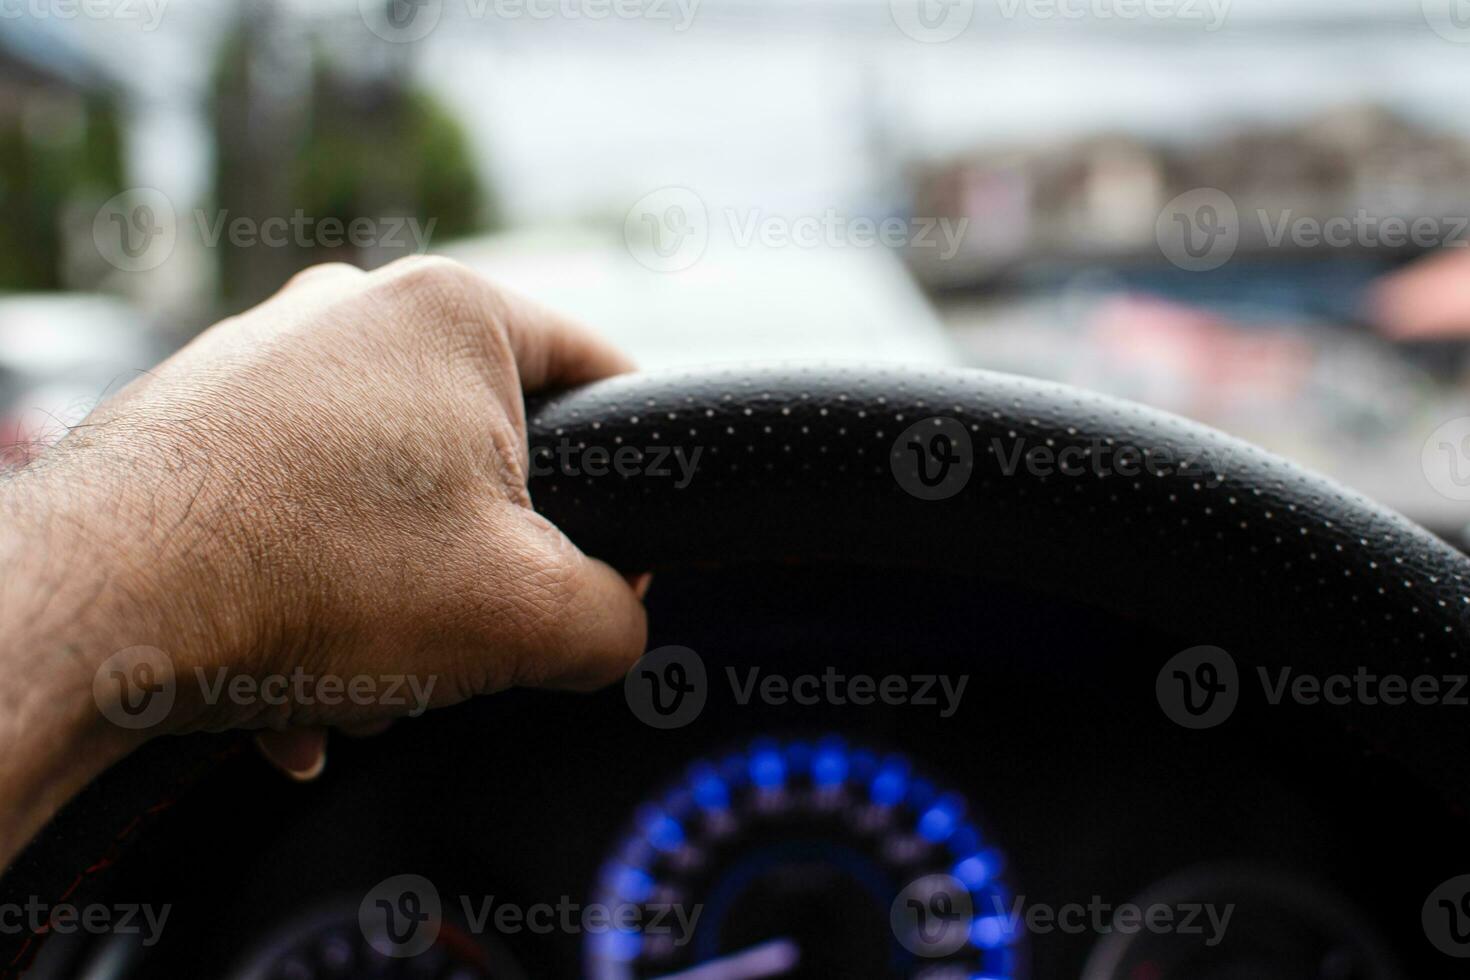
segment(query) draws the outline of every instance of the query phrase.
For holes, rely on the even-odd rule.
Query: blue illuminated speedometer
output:
[[[877,753],[834,737],[817,740],[758,740],[742,750],[693,763],[676,786],[637,809],[631,832],[619,842],[600,873],[596,902],[609,910],[612,928],[587,936],[588,974],[596,980],[678,977],[682,980],[740,980],[766,977],[921,978],[925,980],[1011,980],[1022,975],[1023,948],[1006,911],[1011,907],[1002,854],[986,838],[965,799],[934,784],[901,755]]]

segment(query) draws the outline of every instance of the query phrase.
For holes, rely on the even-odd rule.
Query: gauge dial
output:
[[[829,738],[814,742],[762,740],[726,756],[695,762],[674,788],[637,810],[632,833],[620,842],[601,873],[597,901],[614,912],[616,927],[587,937],[588,974],[596,980],[679,977],[683,980],[752,980],[765,977],[897,977],[1007,980],[1018,976],[1022,950],[1005,914],[1009,904],[1002,854],[987,842],[964,798],[937,786],[900,755],[878,753]]]
[[[1083,980],[1301,980],[1402,980],[1404,975],[1391,953],[1364,916],[1338,895],[1289,873],[1247,865],[1190,869],[1155,885],[1134,903],[1137,907],[1196,908],[1217,911],[1222,928],[1206,938],[1178,931],[1158,935],[1144,929],[1133,934],[1111,933],[1096,946],[1084,970]]]
[[[525,975],[493,937],[473,935],[455,922],[438,923],[433,940],[422,950],[401,958],[385,955],[378,936],[365,933],[360,922],[358,903],[344,899],[286,923],[262,940],[232,976],[240,980],[352,980],[365,977],[400,980],[524,980]]]

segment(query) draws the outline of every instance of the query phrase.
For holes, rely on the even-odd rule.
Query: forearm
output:
[[[90,684],[81,682],[81,671],[64,663],[75,655],[65,647],[33,647],[27,657],[13,657],[8,641],[4,658],[5,688],[0,698],[0,784],[6,788],[5,805],[0,811],[0,870],[7,866],[56,811],[88,782],[142,740],[136,734],[107,724],[92,701]]]
[[[116,490],[116,460],[109,466],[107,451],[77,449],[0,481],[0,704],[0,782],[7,802],[0,809],[0,867],[6,866],[53,814],[94,777],[165,726],[118,724],[117,706],[128,694],[126,673],[111,677],[105,667],[116,652],[140,646],[162,650],[200,641],[168,578],[182,543],[158,534],[180,510],[168,492],[155,495],[146,514]]]
[[[5,866],[68,798],[129,749],[132,734],[108,725],[91,697],[95,658],[106,642],[92,598],[108,592],[108,572],[68,542],[78,539],[64,508],[40,497],[36,479],[14,477],[0,484],[0,655],[0,784],[6,788],[6,805],[0,809],[0,866]]]
[[[583,688],[617,680],[644,649],[647,622],[642,604],[618,571],[583,554],[529,507],[525,473],[524,391],[566,387],[630,369],[626,359],[573,324],[444,260],[418,258],[369,272],[324,266],[298,277],[264,305],[216,326],[114,395],[58,446],[0,485],[0,863],[6,864],[57,808],[106,767],[150,736],[196,730],[373,728],[403,711],[385,700],[269,699],[218,686],[229,678],[261,683],[299,674],[329,682],[410,672],[436,680],[431,707],[521,684]]]

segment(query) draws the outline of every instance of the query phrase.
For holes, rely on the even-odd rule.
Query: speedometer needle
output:
[[[743,951],[725,956],[685,971],[663,977],[658,980],[753,980],[785,974],[796,966],[800,958],[800,950],[796,943],[787,937],[763,943]]]

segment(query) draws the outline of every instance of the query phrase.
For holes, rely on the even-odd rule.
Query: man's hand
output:
[[[342,265],[309,269],[261,307],[218,325],[105,404],[56,447],[0,487],[0,661],[9,677],[0,700],[0,783],[11,799],[34,797],[38,803],[0,835],[0,865],[93,772],[80,761],[84,748],[104,764],[152,734],[233,728],[373,728],[414,707],[353,699],[235,697],[229,693],[235,679],[304,678],[308,690],[321,679],[411,677],[433,707],[520,684],[590,689],[619,677],[644,649],[643,605],[621,575],[584,555],[529,507],[523,391],[574,385],[630,369],[627,361],[574,325],[445,261],[413,258],[369,274]],[[137,732],[108,723],[104,716],[128,703],[131,672],[177,692],[167,716]]]

